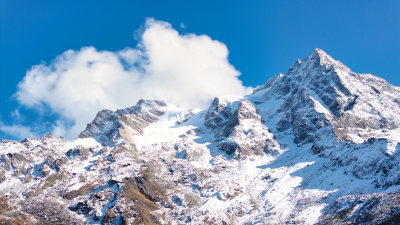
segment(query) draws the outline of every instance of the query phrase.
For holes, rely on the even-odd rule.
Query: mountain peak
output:
[[[315,48],[313,51],[313,55],[316,54],[320,56],[329,56],[325,51],[319,48]]]
[[[329,65],[334,64],[339,62],[337,61],[331,57],[331,56],[321,49],[317,48],[315,48],[311,56],[312,61],[313,60],[317,60],[320,65]]]
[[[80,133],[79,138],[93,137],[98,136],[104,135],[109,136],[118,129],[121,125],[120,119],[126,120],[130,123],[135,123],[135,121],[131,121],[133,118],[127,118],[126,115],[133,114],[144,117],[146,118],[139,118],[141,124],[140,126],[136,124],[140,131],[138,132],[140,133],[142,126],[147,125],[153,121],[158,120],[158,117],[165,113],[167,105],[164,101],[158,100],[148,100],[140,99],[136,105],[131,107],[114,111],[108,110],[101,110],[96,116],[92,122],[88,124],[85,130]],[[138,118],[133,119],[138,120]]]
[[[303,81],[311,79],[312,81],[315,77],[315,76],[319,77],[322,75],[330,75],[331,79],[336,79],[338,75],[338,71],[341,71],[345,73],[352,73],[351,69],[338,60],[336,60],[331,56],[321,49],[316,48],[311,55],[306,57],[302,59],[297,60],[289,70],[286,75],[290,75],[296,77],[297,80],[303,80]]]
[[[20,143],[16,141],[0,141],[0,203],[8,210],[0,215],[0,224],[15,223],[15,218],[23,220],[32,218],[32,224],[146,224],[210,224],[250,224],[266,222],[273,224],[289,223],[312,224],[336,224],[340,223],[371,224],[389,223],[398,218],[400,179],[400,89],[370,74],[359,74],[352,71],[320,49],[315,49],[312,55],[297,61],[286,75],[279,74],[270,79],[252,94],[240,97],[216,97],[208,109],[188,109],[157,100],[141,100],[131,107],[117,110],[101,110],[75,141],[70,141],[48,135],[39,139],[29,138]]]

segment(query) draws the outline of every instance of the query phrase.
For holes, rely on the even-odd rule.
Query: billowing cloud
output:
[[[134,105],[140,99],[160,99],[171,103],[188,107],[205,107],[214,96],[233,95],[244,95],[247,91],[238,78],[240,73],[228,62],[228,49],[224,44],[205,35],[185,34],[181,36],[169,23],[148,19],[138,44],[137,48],[126,48],[118,52],[104,51],[99,51],[92,47],[84,47],[77,51],[69,50],[55,58],[49,65],[41,64],[33,66],[19,84],[16,95],[17,99],[22,105],[34,108],[49,108],[60,116],[60,120],[56,121],[53,132],[57,135],[62,135],[68,138],[75,138],[93,118],[98,111],[105,108],[114,110]]]

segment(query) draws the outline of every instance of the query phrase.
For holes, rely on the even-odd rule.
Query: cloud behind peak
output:
[[[67,138],[75,138],[78,134],[95,115],[99,110],[107,108],[113,110],[133,105],[140,99],[160,99],[171,103],[188,107],[205,107],[215,96],[232,95],[244,95],[248,90],[237,77],[241,74],[228,62],[228,49],[224,44],[205,35],[185,34],[179,34],[169,23],[148,18],[136,48],[126,48],[117,52],[105,51],[99,51],[92,47],[83,47],[79,50],[68,50],[58,56],[49,64],[41,64],[33,66],[26,74],[23,80],[19,83],[16,97],[20,104],[32,108],[39,109],[46,107],[58,115],[60,119],[54,123],[53,131],[55,135],[61,135]]]

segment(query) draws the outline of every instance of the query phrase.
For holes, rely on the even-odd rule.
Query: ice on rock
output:
[[[36,139],[27,139],[21,142],[6,140],[0,142],[0,224],[23,220],[33,224],[234,224],[348,224],[352,223],[375,224],[395,224],[399,219],[400,167],[400,89],[373,75],[356,73],[320,49],[315,49],[311,56],[296,61],[286,74],[278,74],[254,90],[252,94],[240,97],[216,97],[207,109],[189,109],[157,100],[141,100],[134,106],[116,111],[101,110],[76,140],[69,141],[49,135]]]

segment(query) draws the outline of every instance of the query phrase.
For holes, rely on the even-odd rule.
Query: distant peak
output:
[[[322,65],[327,64],[332,64],[336,62],[336,60],[331,57],[331,56],[321,49],[317,48],[315,49],[314,50],[312,56],[311,54],[311,59],[318,59],[320,64]]]
[[[340,64],[340,62],[335,60],[331,56],[321,49],[317,48],[315,48],[311,56],[307,56],[307,57],[300,60],[299,58],[291,67],[290,66],[289,73],[293,73],[295,71],[303,65],[307,65],[311,63],[314,67],[323,66],[329,66],[335,64]]]
[[[167,104],[165,101],[159,100],[152,100],[144,99],[140,99],[137,104],[139,106],[143,105],[154,106],[154,105],[156,106],[160,106],[164,107],[168,105]]]
[[[319,48],[315,48],[313,52],[313,54],[324,55],[328,55],[326,52]]]

